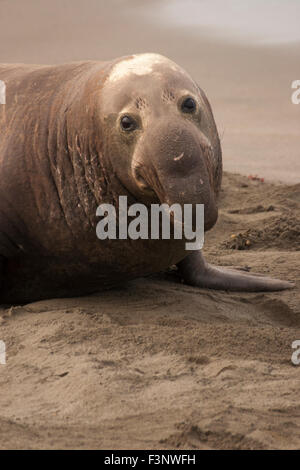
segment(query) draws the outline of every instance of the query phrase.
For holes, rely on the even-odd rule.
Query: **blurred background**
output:
[[[0,0],[0,62],[50,64],[90,59],[105,60],[128,54],[143,52],[156,52],[166,55],[186,69],[206,92],[213,108],[222,143],[225,170],[246,174],[257,174],[264,179],[292,183],[300,182],[300,105],[291,104],[291,82],[300,78],[300,0],[109,0],[22,0]]]

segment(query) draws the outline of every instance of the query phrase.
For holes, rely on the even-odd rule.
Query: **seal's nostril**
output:
[[[140,187],[141,186],[143,188],[147,188],[148,186],[148,185],[143,177],[142,177],[137,168],[135,168],[134,171],[134,176],[136,180]]]
[[[137,175],[137,179],[140,185],[145,186],[143,187],[147,187],[147,184],[143,177],[141,175]]]

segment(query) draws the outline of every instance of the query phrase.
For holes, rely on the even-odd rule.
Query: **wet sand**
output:
[[[118,289],[88,297],[44,301],[0,310],[0,338],[7,343],[7,365],[0,367],[0,448],[133,448],[164,449],[181,448],[206,449],[300,448],[299,367],[291,364],[292,342],[300,338],[300,184],[299,107],[291,103],[291,81],[300,79],[299,45],[265,46],[258,47],[214,40],[192,28],[188,30],[154,23],[138,10],[143,2],[131,1],[128,7],[117,8],[114,1],[103,7],[95,0],[66,2],[26,1],[26,11],[19,1],[1,0],[0,5],[0,62],[55,63],[86,59],[106,59],[136,52],[154,51],[165,54],[187,69],[206,92],[212,104],[222,140],[225,173],[220,202],[220,218],[215,228],[206,236],[205,251],[208,260],[217,264],[241,266],[253,271],[296,281],[296,288],[290,291],[269,294],[261,293],[248,294],[196,289],[179,283],[175,274],[161,274],[151,278],[137,280]],[[253,181],[231,172],[263,176],[266,182]]]

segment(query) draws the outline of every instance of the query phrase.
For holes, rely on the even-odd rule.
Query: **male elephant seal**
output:
[[[217,199],[221,183],[222,166],[220,142],[210,106],[204,93],[183,69],[165,57],[155,54],[140,54],[106,62],[85,62],[54,66],[0,65],[0,79],[6,84],[6,104],[0,106],[0,278],[2,303],[22,303],[38,299],[91,293],[124,280],[161,271],[176,263],[183,279],[191,285],[208,288],[250,291],[277,290],[292,287],[288,282],[256,276],[229,269],[213,267],[205,262],[201,252],[185,252],[185,240],[98,240],[95,229],[97,224],[96,209],[103,202],[116,205],[120,195],[127,195],[128,203],[139,202],[149,205],[154,202],[205,204],[205,230],[209,230],[217,221]]]

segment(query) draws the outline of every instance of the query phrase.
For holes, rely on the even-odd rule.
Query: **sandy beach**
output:
[[[206,235],[204,253],[209,261],[219,265],[233,266],[297,282],[293,290],[274,293],[233,293],[194,288],[181,284],[174,271],[126,283],[123,287],[88,297],[49,300],[18,306],[0,308],[0,339],[6,343],[7,363],[0,366],[0,449],[22,448],[174,449],[299,449],[300,443],[299,367],[292,364],[292,342],[300,339],[300,107],[291,103],[291,82],[300,78],[299,56],[300,43],[257,44],[213,38],[195,26],[186,27],[157,21],[145,13],[146,3],[140,1],[103,3],[95,0],[79,1],[52,2],[27,0],[25,10],[19,0],[1,0],[0,5],[0,62],[50,64],[87,59],[104,60],[128,54],[150,51],[164,54],[185,68],[206,92],[212,105],[222,143],[225,174],[220,199],[219,219],[216,226]],[[265,181],[247,178],[251,174]]]

